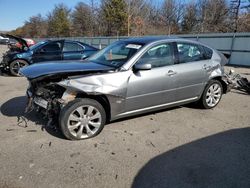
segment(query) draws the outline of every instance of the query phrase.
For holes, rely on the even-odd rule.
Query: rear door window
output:
[[[70,42],[66,42],[64,43],[63,52],[72,52],[83,51],[84,49],[82,46],[77,43]]]
[[[185,63],[197,61],[203,60],[205,59],[204,56],[203,51],[198,45],[189,43],[177,43],[177,47],[179,59],[180,64],[181,63]]]

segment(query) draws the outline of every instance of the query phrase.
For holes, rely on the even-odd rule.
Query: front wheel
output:
[[[204,107],[206,109],[210,109],[215,107],[220,101],[222,96],[223,90],[222,85],[219,81],[215,80],[210,80],[203,93],[201,100],[202,107]]]
[[[29,65],[26,61],[17,59],[18,60],[15,60],[11,62],[9,68],[10,66],[10,73],[14,76],[20,76],[19,72],[20,68],[22,68]]]
[[[71,140],[78,140],[90,138],[95,136],[99,134],[102,130],[106,121],[106,115],[105,111],[103,107],[100,103],[95,100],[85,98],[87,99],[76,99],[73,101],[69,103],[64,107],[63,108],[60,114],[59,120],[61,129],[65,137]]]

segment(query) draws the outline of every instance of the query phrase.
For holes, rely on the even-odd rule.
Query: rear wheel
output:
[[[92,99],[86,99],[88,98],[84,99],[76,99],[65,106],[62,110],[60,114],[59,120],[61,129],[65,137],[71,140],[78,140],[90,138],[95,136],[99,134],[102,130],[106,121],[106,114],[104,109],[102,105],[98,102]]]
[[[26,61],[17,59],[10,63],[10,73],[14,76],[21,76],[19,73],[20,68],[22,68],[29,65]]]
[[[202,96],[201,101],[202,106],[206,109],[210,109],[215,107],[220,101],[222,96],[223,90],[222,85],[219,81],[215,80],[211,80],[206,87],[204,91]]]

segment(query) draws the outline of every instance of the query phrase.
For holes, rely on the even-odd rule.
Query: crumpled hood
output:
[[[69,74],[67,75],[73,74],[71,75],[78,73],[80,74],[86,72],[110,71],[115,70],[115,68],[87,61],[52,61],[54,62],[44,63],[39,63],[28,66],[21,69],[20,70],[21,75],[22,75],[28,78],[28,79],[32,79],[37,78],[43,76],[47,76],[58,74]]]
[[[30,51],[22,51],[24,52],[16,51],[8,51],[3,55],[9,57],[10,58],[14,58],[12,57],[17,56],[17,58],[24,58],[28,56],[31,56],[32,54],[32,52]]]

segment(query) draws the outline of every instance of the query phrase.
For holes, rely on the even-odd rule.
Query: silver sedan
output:
[[[207,109],[213,108],[220,102],[222,95],[228,91],[228,83],[224,75],[224,70],[223,65],[227,63],[226,58],[219,52],[205,45],[192,41],[176,38],[148,37],[143,37],[115,42],[99,52],[84,62],[49,63],[34,65],[30,66],[21,70],[21,74],[27,77],[30,82],[30,86],[28,90],[29,104],[38,108],[45,110],[50,119],[59,119],[59,126],[65,136],[69,139],[84,139],[93,137],[100,133],[104,126],[107,122],[121,118],[161,109],[199,101],[200,105]]]

